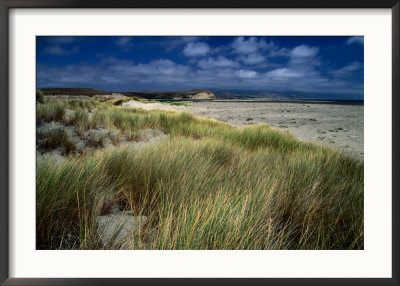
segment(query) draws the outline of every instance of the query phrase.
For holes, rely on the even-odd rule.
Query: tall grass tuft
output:
[[[50,129],[47,133],[44,140],[38,147],[48,151],[54,150],[60,148],[63,155],[68,155],[76,149],[75,143],[69,138],[68,133],[68,132],[62,129]]]
[[[39,122],[43,120],[47,122],[56,121],[62,121],[64,120],[65,110],[65,106],[63,103],[59,102],[53,102],[51,103],[45,104],[41,104],[36,106],[36,121]]]
[[[75,99],[71,100],[65,100],[66,107],[69,109],[81,111],[92,111],[98,104],[99,103],[95,100],[89,99]]]
[[[83,135],[84,132],[88,130],[90,126],[88,113],[84,111],[78,110],[72,114],[70,115],[69,120],[68,119],[69,124],[75,125],[77,128],[78,135],[79,134]]]

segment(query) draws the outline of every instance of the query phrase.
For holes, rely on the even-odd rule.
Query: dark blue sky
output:
[[[363,99],[364,57],[364,48],[363,37],[304,36],[258,37],[230,37],[226,36],[200,37],[116,37],[112,36],[70,37],[37,36],[37,87],[89,87],[115,91],[161,90],[210,89],[231,89],[304,92],[312,94],[335,94],[351,99]]]

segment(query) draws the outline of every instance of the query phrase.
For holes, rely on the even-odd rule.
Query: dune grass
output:
[[[108,103],[97,105],[92,117],[84,122],[92,128],[118,129],[124,132],[132,132],[146,128],[159,129],[171,136],[157,144],[137,149],[128,144],[106,148],[89,155],[71,156],[62,161],[47,155],[38,157],[36,182],[37,192],[37,247],[49,249],[101,249],[110,247],[101,244],[96,232],[96,218],[102,211],[102,206],[109,201],[123,200],[136,215],[147,215],[147,222],[139,234],[131,234],[132,246],[136,249],[363,249],[363,162],[353,157],[330,148],[299,141],[288,133],[283,133],[264,124],[239,129],[222,122],[196,117],[186,113],[180,113],[121,108]],[[73,124],[81,125],[77,119]]]
[[[114,102],[113,104],[116,106],[120,106],[124,103],[131,101],[131,99],[127,98],[122,98],[124,99],[119,99]]]
[[[60,102],[51,102],[53,103],[44,104],[40,104],[36,106],[36,119],[37,123],[41,121],[42,120],[49,122],[54,121],[61,121],[64,119],[65,111],[65,105]]]
[[[62,129],[50,129],[47,133],[45,137],[45,140],[37,147],[47,150],[54,150],[60,147],[61,147],[61,151],[63,155],[68,155],[76,149],[75,144],[69,137],[67,131]]]
[[[66,108],[74,110],[83,111],[92,111],[99,103],[99,101],[98,100],[88,99],[79,99],[74,100],[65,100],[63,101],[66,107]]]
[[[178,102],[167,102],[171,105],[176,106],[183,106],[188,107],[191,105],[187,102],[180,101]]]

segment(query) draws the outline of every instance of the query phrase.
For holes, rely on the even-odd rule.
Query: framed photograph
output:
[[[1,26],[0,49],[1,130],[6,136],[1,140],[0,279],[2,285],[164,285],[209,284],[334,285],[399,285],[399,204],[398,189],[399,153],[399,1],[263,1],[220,3],[209,1],[96,1],[10,1],[0,1]]]

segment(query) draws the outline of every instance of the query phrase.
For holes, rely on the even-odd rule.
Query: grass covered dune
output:
[[[44,103],[37,105],[37,125],[47,122],[58,122],[76,127],[81,138],[91,129],[119,130],[128,140],[123,144],[77,153],[70,145],[67,160],[46,154],[37,157],[36,197],[37,201],[37,244],[39,248],[56,249],[118,249],[119,245],[104,244],[99,237],[96,220],[109,202],[118,202],[136,216],[146,216],[146,223],[125,239],[131,249],[363,249],[363,162],[351,156],[329,148],[298,140],[288,133],[283,133],[264,124],[239,129],[222,122],[192,116],[186,113],[129,109],[114,105],[113,100],[91,99],[87,101],[54,100],[46,99]],[[133,135],[146,128],[161,130],[170,136],[156,144],[149,144],[137,149],[131,143],[138,138]],[[66,143],[60,142],[60,149]]]

